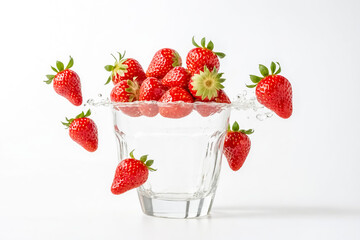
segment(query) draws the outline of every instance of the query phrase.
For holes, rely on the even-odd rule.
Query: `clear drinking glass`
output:
[[[121,103],[112,106],[114,127],[117,140],[118,159],[119,161],[128,157],[131,150],[135,149],[134,154],[139,157],[148,153],[148,159],[154,159],[152,167],[158,170],[149,173],[149,177],[145,184],[137,189],[139,198],[143,212],[148,215],[153,216],[175,218],[192,218],[206,215],[210,212],[216,189],[220,171],[224,138],[227,130],[230,114],[230,104],[212,103],[185,103],[181,102],[173,103],[139,102]],[[140,113],[155,113],[159,111],[168,111],[186,112],[182,118],[169,118],[158,114],[153,117],[147,117]]]

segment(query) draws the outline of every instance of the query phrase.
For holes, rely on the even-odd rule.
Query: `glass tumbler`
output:
[[[208,215],[211,209],[217,186],[221,165],[224,138],[227,130],[230,114],[230,104],[196,102],[192,103],[177,102],[173,103],[138,102],[120,103],[112,106],[113,120],[117,143],[118,161],[129,157],[129,153],[135,148],[134,155],[138,157],[148,154],[148,159],[154,159],[152,167],[157,170],[149,173],[148,181],[137,189],[141,206],[144,213],[151,216],[174,218],[192,218]]]

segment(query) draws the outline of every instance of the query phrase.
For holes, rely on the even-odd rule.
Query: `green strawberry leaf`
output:
[[[52,66],[51,65],[52,70],[56,72],[57,74],[58,72],[58,70]]]
[[[111,72],[114,68],[115,67],[111,65],[107,65],[104,67],[106,71]]]
[[[51,84],[52,80],[53,79],[48,79],[50,80],[42,81],[45,82],[47,84]]]
[[[246,87],[251,88],[253,88],[257,86],[257,84],[253,84],[255,85],[246,85]]]
[[[103,85],[108,85],[106,84],[110,83],[111,79],[111,76],[109,76],[105,84]]]
[[[69,69],[73,66],[74,62],[73,58],[70,56],[70,59],[68,64],[65,69]]]
[[[45,76],[49,79],[43,82],[46,82],[44,83],[51,84],[52,80],[54,79],[55,75],[47,75]]]
[[[91,110],[89,108],[84,117],[89,117],[91,114]]]
[[[62,62],[58,61],[56,63],[57,69],[58,67],[59,72],[64,70],[64,64]]]
[[[144,155],[140,157],[140,161],[144,163],[146,162],[148,155]]]
[[[213,50],[214,46],[213,42],[211,41],[210,40],[206,48],[210,50]]]
[[[201,45],[204,49],[205,47],[205,45],[206,41],[205,37],[201,39]]]
[[[46,75],[46,77],[50,80],[51,80],[56,76],[54,75]]]
[[[249,135],[255,132],[254,131],[253,129],[248,129],[250,130],[246,130],[245,133],[245,134]]]
[[[254,75],[250,75],[250,78],[253,83],[259,83],[262,79],[263,78]]]
[[[239,124],[235,121],[232,127],[232,131],[236,132],[239,131]]]
[[[194,37],[194,35],[192,39],[192,43],[195,47],[202,48],[195,42]]]
[[[84,112],[83,111],[75,117],[75,119],[82,118],[85,116]]]
[[[281,67],[279,63],[280,62],[275,62],[278,64],[279,68],[275,73],[275,75],[279,74],[281,71]]]
[[[269,71],[267,67],[261,64],[259,64],[259,69],[261,74],[265,77],[269,75]]]
[[[146,166],[150,167],[153,163],[155,161],[153,160],[149,160],[146,162]]]
[[[65,128],[69,128],[70,124],[71,123],[65,122],[60,122],[65,126],[67,127]]]
[[[150,167],[146,167],[151,171],[157,171],[157,169],[154,169]]]
[[[135,158],[133,153],[135,149],[134,149],[130,152],[129,156],[134,159],[135,159]]]
[[[221,59],[225,57],[226,55],[224,53],[220,52],[214,52],[214,54],[215,54]]]
[[[270,66],[271,72],[272,76],[275,72],[276,68],[276,64],[273,62],[272,61]]]

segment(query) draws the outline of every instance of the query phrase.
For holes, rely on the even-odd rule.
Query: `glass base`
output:
[[[194,218],[208,215],[211,209],[214,197],[214,193],[200,199],[176,200],[167,200],[155,198],[150,198],[146,196],[139,194],[139,198],[143,212],[147,215],[151,216],[169,218]]]

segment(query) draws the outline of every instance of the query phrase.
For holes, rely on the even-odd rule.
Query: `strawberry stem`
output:
[[[196,42],[194,38],[194,35],[192,38],[192,43],[195,47],[199,48],[203,48],[213,51],[214,47],[214,43],[210,40],[208,44],[206,46],[206,39],[204,36],[201,40],[201,46],[199,46]],[[220,58],[222,59],[223,58],[226,56],[224,53],[220,52],[212,52]]]
[[[147,160],[148,155],[144,155],[142,156],[141,156],[139,161],[141,161],[148,169],[148,170],[152,171],[156,171],[158,169],[151,168],[150,165],[151,167],[154,162],[154,160]],[[131,154],[129,154],[132,159],[136,159],[133,154],[135,150],[134,148],[130,153]]]
[[[251,88],[252,88],[256,87],[259,82],[264,78],[268,76],[269,76],[269,69],[265,66],[261,64],[259,64],[259,68],[260,72],[263,77],[259,77],[254,75],[250,75],[250,80],[254,83],[256,84],[251,85],[247,85],[246,83],[246,87]],[[274,61],[273,63],[272,61],[270,65],[271,75],[276,75],[280,73],[281,71],[281,67],[279,63],[277,61],[275,65]],[[276,64],[277,64],[279,68],[278,69],[276,72]]]
[[[230,125],[229,123],[228,130],[228,131],[239,132],[243,133],[247,135],[249,135],[255,132],[254,131],[253,129],[243,130],[245,129],[240,129],[239,124],[238,125],[237,121],[235,121],[232,126],[232,130],[230,130]]]
[[[66,128],[70,128],[69,127],[71,124],[75,119],[89,117],[91,115],[91,111],[89,108],[88,111],[86,113],[82,112],[79,114],[74,118],[69,119],[66,117],[65,116],[66,122],[61,122],[62,124],[66,126]]]

